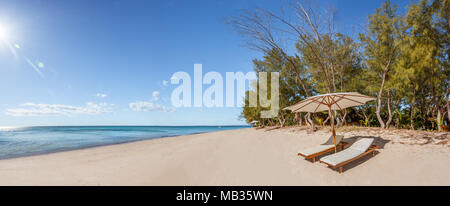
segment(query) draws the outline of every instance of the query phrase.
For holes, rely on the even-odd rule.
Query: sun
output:
[[[2,24],[0,24],[0,40],[7,40],[9,37],[9,32],[6,26]]]

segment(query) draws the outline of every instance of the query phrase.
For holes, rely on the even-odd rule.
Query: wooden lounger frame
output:
[[[342,167],[348,163],[358,159],[370,153],[372,153],[372,156],[375,156],[375,150],[379,148],[378,146],[373,144],[363,153],[353,158],[346,161],[340,163],[336,165],[332,165],[325,162],[319,161],[322,163],[324,163],[328,165],[328,167],[335,169],[335,168],[339,168],[339,173],[342,173],[343,171]]]
[[[312,159],[313,164],[316,160],[316,156],[317,157],[321,155],[329,152],[334,151],[334,147],[332,147],[328,149],[311,155],[306,156],[306,155],[299,153],[297,154],[300,156],[304,157],[306,160],[311,159]],[[340,147],[342,151],[342,148],[343,150],[345,146],[349,144],[350,143],[344,142],[346,141],[342,141],[335,147]]]

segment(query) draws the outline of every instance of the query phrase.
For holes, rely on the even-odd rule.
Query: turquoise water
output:
[[[9,128],[0,128],[0,159],[12,158],[17,157],[34,155],[62,151],[78,149],[105,145],[116,144],[135,141],[198,133],[246,128],[249,126],[59,126],[55,127],[31,127]]]

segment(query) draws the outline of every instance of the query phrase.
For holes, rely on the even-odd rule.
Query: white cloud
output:
[[[159,100],[160,91],[159,93],[159,91],[155,91],[152,93],[153,99],[154,100],[156,101]]]
[[[99,93],[97,93],[96,96],[102,98],[106,98],[107,96],[107,94]]]
[[[163,86],[168,86],[169,82],[165,80],[162,81]]]
[[[54,104],[43,104],[27,103],[20,105],[23,108],[7,109],[5,114],[11,116],[38,116],[61,115],[82,115],[86,114],[91,115],[95,114],[110,113],[112,112],[110,106],[106,103],[96,104],[89,101],[84,107],[80,107],[68,105]]]
[[[140,101],[136,102],[134,102],[129,104],[129,107],[133,110],[139,112],[157,111],[168,112],[175,112],[175,108],[169,107],[162,105],[150,102]]]

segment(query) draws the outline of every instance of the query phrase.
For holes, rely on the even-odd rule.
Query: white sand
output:
[[[369,157],[362,161],[355,162],[344,168],[344,173],[340,174],[320,162],[312,163],[296,155],[299,149],[323,143],[329,137],[329,133],[321,131],[311,134],[300,131],[293,132],[289,129],[268,131],[251,129],[241,129],[241,130],[225,131],[151,140],[72,151],[36,156],[4,160],[0,160],[0,185],[450,185],[450,147],[446,145],[410,145],[397,143],[395,136],[386,137],[390,142],[386,143],[375,157]],[[346,133],[345,138],[353,137],[356,133]],[[370,135],[367,131],[358,135]]]

